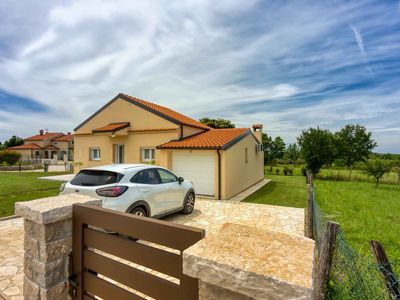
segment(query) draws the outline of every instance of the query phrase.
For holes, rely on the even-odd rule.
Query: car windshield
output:
[[[77,186],[97,186],[111,184],[119,182],[124,175],[119,173],[109,171],[95,170],[82,170],[72,179],[70,183]]]

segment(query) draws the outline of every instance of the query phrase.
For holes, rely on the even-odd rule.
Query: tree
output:
[[[11,139],[5,141],[4,144],[4,145],[6,148],[9,147],[18,146],[24,144],[24,140],[23,139],[18,137],[14,135],[10,138]]]
[[[322,166],[329,163],[334,155],[335,150],[334,149],[332,133],[328,130],[323,130],[318,127],[316,128],[310,128],[307,130],[303,130],[301,134],[298,138],[298,143],[301,148],[301,152],[306,162],[306,168],[312,172],[313,174],[317,174]]]
[[[353,167],[355,163],[367,160],[370,155],[377,144],[372,138],[371,132],[367,132],[365,126],[358,125],[348,124],[339,131],[335,133],[335,137],[338,157],[343,160],[345,164],[350,170],[348,179],[350,180]]]
[[[287,147],[286,152],[287,157],[290,159],[290,163],[293,163],[295,167],[296,166],[296,162],[300,155],[300,148],[296,145],[298,144],[295,143],[291,144]]]
[[[391,171],[392,166],[390,162],[380,159],[371,159],[366,163],[365,168],[365,172],[369,175],[374,177],[376,181],[376,187],[378,187],[379,182],[383,175]]]
[[[229,120],[224,119],[220,118],[212,119],[214,118],[202,118],[198,120],[200,121],[200,122],[212,128],[235,128],[235,125]]]
[[[280,158],[283,158],[285,149],[285,144],[282,138],[278,136],[273,141],[272,137],[268,136],[267,134],[263,133],[263,139],[262,137],[263,142],[264,154],[264,160],[265,164],[270,162],[270,172],[272,172],[272,167],[276,164],[276,160]]]

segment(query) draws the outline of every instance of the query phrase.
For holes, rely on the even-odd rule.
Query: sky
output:
[[[69,0],[1,0],[0,6],[0,142],[14,135],[25,137],[35,134],[42,128],[51,131],[70,131],[116,95],[121,92],[166,106],[193,118],[218,117],[229,119],[239,127],[249,127],[255,123],[263,123],[265,132],[274,137],[282,136],[287,143],[292,143],[303,129],[319,126],[334,131],[349,123],[358,123],[367,127],[379,145],[375,151],[400,153],[400,3],[396,1],[286,1],[226,0],[211,1],[189,0],[182,1],[98,0],[73,1]]]

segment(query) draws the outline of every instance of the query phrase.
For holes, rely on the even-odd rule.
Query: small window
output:
[[[169,183],[178,181],[178,179],[175,175],[168,171],[163,169],[157,169],[158,172],[161,180],[161,183]]]
[[[100,160],[100,148],[90,148],[90,160]]]
[[[39,151],[35,151],[35,156],[40,156],[40,152]]]
[[[144,148],[142,149],[141,150],[141,155],[142,161],[146,162],[150,162],[155,160],[155,149],[153,148]]]
[[[248,163],[248,150],[249,149],[245,148],[245,163]]]
[[[135,183],[144,184],[159,184],[159,179],[158,175],[155,170],[156,169],[148,169],[137,172],[133,177],[132,176],[131,182]]]

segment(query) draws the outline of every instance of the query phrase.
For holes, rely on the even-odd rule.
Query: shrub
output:
[[[288,171],[289,175],[293,175],[293,168],[288,168]]]
[[[9,165],[13,165],[17,163],[20,159],[21,158],[21,154],[13,151],[3,151],[2,156],[1,154],[3,161],[4,161]]]
[[[302,167],[301,170],[301,172],[303,176],[307,176],[307,169],[304,167]]]
[[[286,165],[283,169],[283,172],[285,176],[288,175],[288,171],[289,169]]]
[[[275,170],[276,174],[279,175],[280,171],[280,169],[278,168],[276,169]]]
[[[0,163],[1,165],[4,161],[4,153],[3,155],[4,151],[0,151]]]

